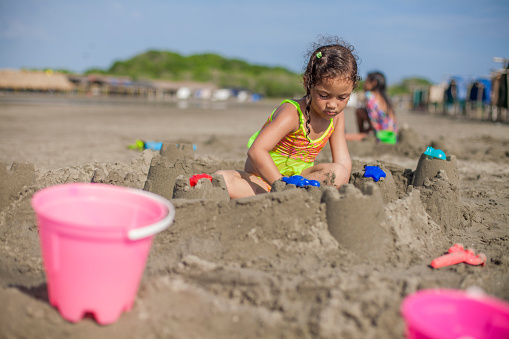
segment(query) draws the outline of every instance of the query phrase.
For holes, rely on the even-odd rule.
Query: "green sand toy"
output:
[[[379,142],[390,144],[396,144],[397,142],[397,135],[395,132],[387,130],[381,130],[376,133],[376,137],[381,141]]]

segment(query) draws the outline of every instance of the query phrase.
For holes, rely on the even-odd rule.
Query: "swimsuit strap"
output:
[[[333,129],[333,120],[331,117],[329,125],[327,129],[318,139],[314,140],[312,140],[308,137],[307,132],[305,126],[305,121],[303,113],[298,102],[295,101],[290,99],[284,99],[280,104],[280,105],[284,103],[290,103],[295,106],[298,112],[299,116],[300,129],[301,129],[303,133],[307,140],[311,143],[315,143],[319,142],[328,135],[329,132],[332,127]],[[274,110],[269,118],[271,122],[272,120],[273,115],[275,111],[275,110]]]

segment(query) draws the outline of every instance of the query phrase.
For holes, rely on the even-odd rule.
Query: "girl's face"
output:
[[[311,89],[311,111],[313,112],[323,119],[329,120],[339,114],[342,113],[346,106],[353,90],[353,82],[345,79],[327,79],[319,85],[317,85]]]
[[[371,91],[376,87],[377,83],[375,80],[370,80],[369,78],[365,80],[364,85],[364,90],[367,91]]]

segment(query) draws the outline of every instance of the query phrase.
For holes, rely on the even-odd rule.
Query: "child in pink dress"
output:
[[[377,135],[381,132],[392,132],[395,136],[397,133],[397,124],[392,104],[386,91],[386,83],[385,76],[379,72],[369,73],[364,83],[365,97],[365,107],[356,109],[357,122],[359,131],[359,134],[347,134],[347,140],[361,140],[371,133]]]

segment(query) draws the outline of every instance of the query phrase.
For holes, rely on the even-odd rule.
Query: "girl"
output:
[[[367,136],[369,132],[374,132],[378,137],[381,133],[394,132],[390,134],[395,136],[397,129],[396,120],[392,104],[386,92],[386,80],[384,75],[379,72],[373,72],[368,74],[364,83],[365,97],[365,108],[358,108],[356,111],[359,134],[349,134],[346,136],[347,140],[360,140]]]
[[[353,47],[334,37],[334,42],[317,48],[311,54],[303,78],[306,95],[298,100],[284,100],[279,107],[274,110],[260,131],[251,137],[244,171],[224,170],[215,172],[224,176],[230,198],[240,198],[269,192],[273,183],[284,176],[301,175],[308,179],[316,180],[338,188],[349,180],[351,169],[351,161],[344,134],[345,126],[345,118],[343,113],[350,96],[358,81],[357,63]],[[329,140],[332,154],[332,163],[314,164],[314,159]]]

